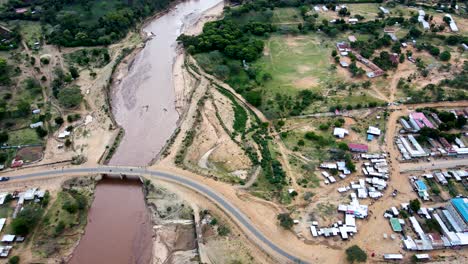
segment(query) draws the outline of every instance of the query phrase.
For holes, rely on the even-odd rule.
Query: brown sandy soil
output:
[[[251,165],[249,160],[242,149],[233,141],[223,128],[219,120],[216,116],[217,111],[213,104],[213,100],[209,98],[205,102],[201,110],[202,112],[202,121],[197,127],[194,143],[189,148],[187,155],[187,161],[192,164],[196,164],[203,156],[207,152],[211,149],[215,148],[208,159],[222,166],[222,168],[230,172],[237,170],[249,169]],[[230,112],[228,106],[218,112],[218,113],[223,121],[225,116],[228,119],[232,119],[233,114],[232,109]],[[210,87],[210,92],[214,88]],[[217,97],[222,96],[218,94]]]
[[[319,80],[317,78],[308,76],[310,77],[306,77],[293,81],[293,85],[296,87],[301,88],[310,88],[315,86],[319,84]]]
[[[218,207],[201,195],[186,188],[166,182],[159,181],[155,181],[156,184],[162,186],[175,193],[180,198],[190,202],[193,208],[201,208],[209,210],[213,214],[220,217],[223,222],[228,223],[231,233],[228,237],[219,237],[215,236],[202,240],[206,241],[202,245],[203,254],[208,257],[211,263],[231,263],[226,261],[233,257],[244,260],[242,263],[276,263],[276,261],[272,259],[264,252],[258,249],[258,247],[254,245],[237,225],[221,211]],[[253,260],[249,258],[253,256]]]
[[[217,20],[223,16],[222,12],[224,8],[225,4],[223,0],[222,2],[205,11],[198,20],[196,24],[188,28],[184,28],[184,33],[188,35],[197,35],[201,33],[203,29],[204,23],[212,21]]]
[[[145,185],[146,201],[150,210],[153,223],[153,228],[154,232],[153,239],[153,264],[166,263],[196,263],[189,260],[196,259],[197,253],[197,245],[195,233],[195,227],[192,215],[193,210],[189,204],[178,196],[166,188],[158,184]]]

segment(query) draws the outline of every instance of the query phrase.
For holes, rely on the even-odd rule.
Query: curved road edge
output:
[[[254,241],[259,247],[263,248],[262,243],[270,248],[271,250],[294,263],[309,263],[299,258],[292,255],[280,248],[261,233],[242,212],[227,200],[220,194],[217,193],[210,188],[200,183],[182,176],[161,171],[155,170],[149,170],[145,168],[137,167],[103,166],[98,167],[72,168],[64,168],[52,170],[30,173],[10,177],[12,180],[29,179],[38,177],[69,176],[77,174],[104,174],[141,175],[148,175],[152,177],[182,185],[196,191],[197,192],[213,201],[223,210],[237,220],[237,222],[250,232],[257,240],[262,242]]]

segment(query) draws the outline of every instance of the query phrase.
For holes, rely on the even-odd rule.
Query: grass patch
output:
[[[9,132],[9,137],[8,144],[13,146],[17,145],[36,144],[43,144],[43,139],[39,138],[35,130],[30,128],[24,128],[26,129],[22,129],[14,131]]]
[[[65,59],[70,62],[78,65],[82,67],[86,67],[89,66],[93,67],[100,68],[106,65],[110,62],[110,56],[106,48],[93,48],[91,49],[81,49],[64,55]]]
[[[34,43],[39,42],[40,42],[42,34],[41,26],[39,22],[27,21],[18,21],[18,23],[20,27],[20,32],[22,36],[22,37],[28,46],[28,47],[32,49],[34,47]]]
[[[7,218],[11,216],[13,212],[14,209],[8,205],[6,204],[0,206],[0,218]]]
[[[274,24],[293,23],[297,24],[303,22],[302,16],[297,8],[276,8],[273,13],[272,22]]]
[[[35,237],[35,248],[40,255],[44,257],[48,257],[62,249],[72,247],[76,241],[76,236],[81,233],[77,231],[84,229],[87,221],[87,211],[92,199],[92,193],[83,189],[76,191],[72,191],[64,190],[59,192],[56,199],[47,212]]]

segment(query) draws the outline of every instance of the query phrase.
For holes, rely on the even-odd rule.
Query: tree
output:
[[[449,61],[451,59],[451,55],[449,51],[443,51],[439,56],[440,60],[443,61]]]
[[[62,209],[66,210],[68,213],[73,214],[77,212],[78,210],[78,206],[76,202],[67,200],[69,201],[65,201],[63,205],[62,204]]]
[[[47,136],[48,133],[47,130],[46,130],[40,126],[35,129],[35,130],[38,136],[38,137],[42,138],[46,136]]]
[[[248,91],[245,95],[245,99],[251,104],[256,107],[260,106],[262,102],[262,98],[261,91],[251,90],[252,91]]]
[[[444,15],[443,20],[446,24],[450,24],[450,23],[452,20],[450,17],[446,16],[445,17]]]
[[[293,226],[294,222],[289,213],[282,213],[278,215],[277,218],[280,222],[280,224],[283,228],[288,229],[289,229]]]
[[[60,126],[64,123],[64,119],[60,116],[58,118],[57,116],[54,120],[57,125]]]
[[[464,115],[458,115],[457,118],[456,122],[456,126],[457,128],[462,129],[467,123],[467,117],[466,119]]]
[[[333,56],[331,57],[336,57],[337,55],[337,51],[335,49],[333,50],[331,55]]]
[[[20,260],[20,257],[18,256],[14,256],[10,258],[8,262],[8,264],[19,264]]]
[[[346,253],[348,262],[352,263],[357,262],[366,262],[367,260],[367,255],[359,246],[355,245],[352,246],[346,249]]]
[[[9,136],[7,132],[6,131],[2,131],[1,133],[0,131],[0,144],[4,144],[5,143],[9,140]]]
[[[72,86],[70,87],[61,89],[58,94],[58,99],[60,103],[61,104],[65,107],[68,108],[72,108],[77,106],[82,102],[83,98],[83,96],[79,87],[77,86]]]
[[[413,199],[415,200],[410,200],[409,206],[411,210],[413,210],[415,212],[419,211],[420,207],[421,209],[421,204],[419,200],[420,199]]]
[[[78,78],[79,77],[79,73],[77,68],[73,66],[72,65],[69,69],[70,73],[70,76],[74,79]]]
[[[12,220],[11,225],[12,230],[15,235],[25,236],[31,232],[37,224],[41,217],[43,212],[43,210],[40,206],[32,204],[34,205],[29,205],[25,206],[23,210],[19,212],[16,218]]]

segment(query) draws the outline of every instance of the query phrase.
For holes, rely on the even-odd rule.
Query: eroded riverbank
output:
[[[157,18],[146,26],[143,31],[154,36],[151,40],[147,41],[145,46],[128,65],[126,74],[117,74],[111,93],[111,102],[114,116],[118,124],[125,130],[125,134],[110,163],[114,165],[130,165],[143,166],[148,164],[155,158],[176,129],[179,116],[176,107],[176,94],[174,90],[173,73],[173,66],[177,56],[177,44],[176,40],[183,30],[189,28],[197,23],[203,12],[221,2],[220,0],[207,0],[203,1],[189,1],[181,3],[167,13]]]

